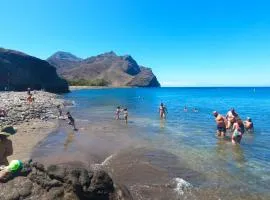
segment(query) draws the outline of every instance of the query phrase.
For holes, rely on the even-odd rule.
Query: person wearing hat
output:
[[[253,131],[254,129],[253,123],[251,118],[249,117],[246,118],[248,119],[244,122],[245,128],[247,131]]]
[[[226,118],[224,117],[216,111],[214,111],[213,114],[214,115],[217,126],[217,135],[220,137],[225,137],[226,135]]]
[[[12,141],[8,139],[8,137],[16,133],[16,130],[11,126],[6,126],[8,127],[1,128],[0,137],[0,166],[3,165],[7,166],[9,163],[7,159],[7,157],[12,155],[13,154],[13,150]]]

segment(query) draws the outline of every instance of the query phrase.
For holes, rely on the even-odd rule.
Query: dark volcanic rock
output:
[[[25,90],[30,87],[30,88],[38,90],[43,89],[50,92],[54,92],[59,93],[64,92],[68,92],[68,86],[67,82],[63,79],[59,78],[54,67],[47,62],[43,60],[27,55],[23,53],[11,50],[0,48],[0,90],[4,90],[5,88],[11,90],[16,90],[20,91]]]
[[[131,86],[144,87],[159,87],[160,85],[160,84],[150,68],[140,67],[140,73],[135,76],[127,85]]]
[[[48,62],[57,68],[57,72],[63,77],[69,80],[77,80],[81,79],[90,80],[102,79],[109,83],[110,86],[127,86],[150,87],[159,87],[160,85],[157,79],[151,70],[140,67],[134,59],[130,55],[124,56],[117,56],[114,52],[110,52],[88,58],[83,60],[69,53],[61,52],[59,56],[59,52],[46,59]]]
[[[66,200],[84,200],[88,199],[111,200],[131,200],[132,198],[127,190],[122,190],[117,185],[115,189],[112,179],[105,171],[89,171],[81,167],[77,167],[70,165],[50,165],[46,171],[42,164],[38,163],[34,163],[32,164],[25,164],[25,166],[21,173],[16,174],[12,179],[5,183],[0,183],[0,199],[17,200],[30,199],[55,200],[53,199]]]

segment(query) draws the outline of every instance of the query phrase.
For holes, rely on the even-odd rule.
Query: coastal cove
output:
[[[66,101],[74,101],[74,106],[67,108],[73,115],[79,128],[78,132],[74,132],[67,126],[65,121],[60,121],[59,129],[50,134],[41,144],[34,149],[32,157],[40,162],[53,163],[81,162],[90,168],[101,168],[106,170],[116,182],[125,185],[135,199],[160,199],[164,198],[175,199],[185,198],[190,199],[269,199],[269,153],[269,125],[261,122],[261,116],[268,118],[270,103],[269,88],[216,88],[159,88],[155,89],[137,88],[130,88],[110,89],[102,88],[101,90],[93,89],[86,89],[76,90],[62,96]],[[225,115],[231,106],[235,108],[243,119],[248,116],[252,117],[255,125],[255,134],[245,134],[241,145],[233,146],[228,142],[215,137],[215,123],[211,114],[214,109]],[[128,107],[130,118],[127,127],[122,120],[114,120],[114,113],[117,106]],[[161,101],[168,107],[168,118],[164,121],[160,121],[158,115],[158,107]],[[196,107],[199,111],[197,114],[191,111]],[[183,112],[184,105],[188,107],[188,112]]]

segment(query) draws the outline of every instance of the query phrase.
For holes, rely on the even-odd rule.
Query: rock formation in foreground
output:
[[[108,86],[112,86],[116,87],[123,86],[148,87],[160,87],[160,84],[150,68],[141,67],[137,63],[131,56],[117,56],[114,52],[110,52],[95,56],[84,59],[79,58],[69,53],[61,52],[57,52],[47,59],[49,63],[57,68],[57,72],[63,77],[68,80],[90,80],[88,81],[102,80],[106,82]]]
[[[6,49],[0,48],[0,91],[6,89],[11,90],[15,90],[20,91],[25,90],[29,87],[38,90],[43,89],[50,92],[62,93],[63,92],[68,92],[68,85],[66,81],[58,76],[55,68],[47,62],[43,60],[30,56],[20,52]]]
[[[110,177],[105,171],[101,170],[91,171],[81,167],[69,165],[52,165],[45,168],[41,163],[34,163],[32,164],[24,164],[22,171],[12,177],[8,178],[6,183],[0,183],[0,199],[11,200],[28,200],[32,199],[49,200],[115,200],[131,200],[132,198],[128,192],[120,189],[121,188],[115,185]]]

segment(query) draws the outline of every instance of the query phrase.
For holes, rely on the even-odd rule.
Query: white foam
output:
[[[101,164],[103,166],[107,165],[114,156],[114,154],[111,155],[104,160]]]
[[[184,191],[186,191],[191,188],[193,187],[190,183],[181,178],[175,178],[174,181],[176,184],[176,186],[174,190],[180,195],[183,195],[184,193]]]
[[[98,164],[98,163],[93,164],[90,166],[92,170],[95,170],[93,171],[98,170],[99,170],[103,168],[104,166],[108,165],[110,161],[114,156],[114,154],[111,155],[105,159],[102,163]]]

